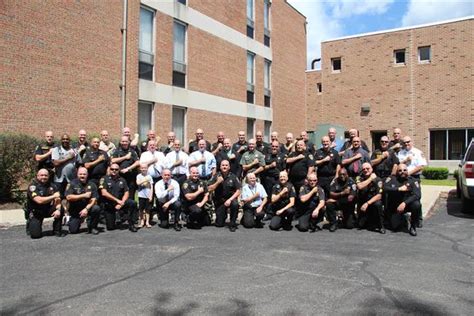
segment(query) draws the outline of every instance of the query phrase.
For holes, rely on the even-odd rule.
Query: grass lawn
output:
[[[447,186],[451,186],[455,187],[456,185],[456,179],[448,179],[440,180],[426,179],[422,179],[421,182],[422,185],[430,185]]]

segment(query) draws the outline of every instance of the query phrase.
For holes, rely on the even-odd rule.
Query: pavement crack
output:
[[[462,255],[466,256],[471,259],[474,259],[474,256],[470,254],[459,249],[460,243],[471,238],[472,236],[472,234],[471,233],[468,237],[458,240],[453,239],[442,234],[438,233],[428,230],[428,232],[437,236],[443,239],[452,243],[451,249],[455,252],[456,252]]]
[[[76,298],[80,296],[86,295],[105,288],[128,280],[134,278],[138,276],[157,269],[167,265],[180,258],[188,254],[192,249],[188,249],[188,250],[176,256],[175,256],[160,264],[153,266],[141,271],[138,271],[130,275],[120,278],[116,280],[99,285],[91,288],[82,292],[76,293],[53,301],[34,308],[23,312],[19,313],[19,315],[23,315],[35,313],[48,307],[68,300]]]

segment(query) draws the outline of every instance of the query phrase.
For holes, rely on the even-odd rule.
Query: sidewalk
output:
[[[423,217],[427,216],[426,215],[434,205],[439,196],[441,192],[448,192],[455,189],[455,187],[447,186],[443,186],[423,185],[422,188],[422,198],[421,200],[423,213]],[[22,209],[15,209],[13,210],[0,210],[0,228],[6,228],[12,226],[23,225],[25,224],[24,213]]]

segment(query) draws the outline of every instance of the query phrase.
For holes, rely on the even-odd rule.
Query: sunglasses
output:
[[[402,143],[407,144],[411,143],[411,141],[410,141],[406,141]]]
[[[109,170],[113,171],[117,171],[120,169],[116,168],[112,168]]]
[[[379,141],[382,143],[388,143],[388,141]]]

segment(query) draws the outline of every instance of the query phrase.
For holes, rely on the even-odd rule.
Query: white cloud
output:
[[[308,69],[313,59],[321,57],[321,41],[332,38],[342,36],[343,30],[341,23],[329,15],[325,10],[324,3],[319,1],[309,0],[289,0],[292,6],[304,14],[307,18],[308,25],[307,25]]]
[[[408,5],[408,9],[402,19],[402,26],[410,26],[440,21],[460,17],[472,15],[474,14],[474,3],[470,0],[459,1],[439,0],[411,0]]]
[[[332,9],[332,16],[339,19],[348,17],[356,15],[367,14],[382,14],[386,12],[394,0],[357,0],[359,1],[351,0],[336,0],[327,2]]]

